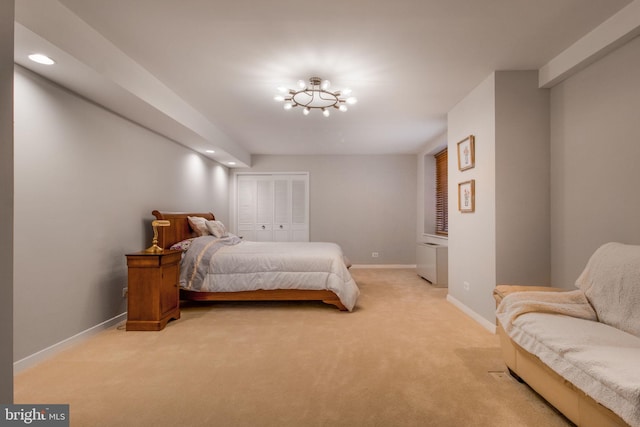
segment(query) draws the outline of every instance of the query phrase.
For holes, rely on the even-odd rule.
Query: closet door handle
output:
[[[283,229],[283,225],[280,225],[279,228],[282,229]]]
[[[266,227],[267,226],[263,225],[260,227],[264,230]]]

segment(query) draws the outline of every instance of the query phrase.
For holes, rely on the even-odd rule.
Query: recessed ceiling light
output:
[[[37,63],[47,65],[51,65],[55,64],[55,61],[49,57],[43,54],[32,54],[28,56],[29,59]]]
[[[215,153],[215,151],[210,149],[205,151],[207,152],[205,153],[211,153],[211,154]]]
[[[230,161],[228,162],[227,163],[227,164],[232,166],[237,164],[235,163],[237,162]]]

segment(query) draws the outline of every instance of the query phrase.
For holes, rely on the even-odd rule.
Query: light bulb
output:
[[[348,88],[345,88],[341,91],[341,95],[346,96],[347,96],[351,94],[352,90]]]
[[[353,97],[350,97],[346,99],[346,102],[349,104],[353,104],[357,103],[357,98]]]
[[[294,106],[290,103],[285,103],[283,108],[286,110],[289,110]]]
[[[330,115],[330,111],[327,109],[323,109],[322,113],[324,117],[329,117]]]
[[[303,113],[305,116],[309,114],[310,113],[310,109],[307,107],[306,106],[303,110]]]
[[[343,104],[339,106],[339,110],[342,112],[346,112],[348,109],[349,108],[345,105]]]
[[[274,100],[277,101],[283,101],[285,100],[284,96],[280,95],[276,95],[275,97],[274,95]]]
[[[55,64],[55,61],[49,57],[43,54],[30,54],[32,55],[28,55],[28,58],[33,61],[40,64],[47,65],[51,65]]]
[[[289,89],[285,87],[280,86],[280,87],[277,88],[278,91],[282,93],[288,93],[289,91]]]
[[[306,87],[306,83],[302,80],[299,80],[297,83],[300,88],[303,89]]]
[[[327,90],[330,86],[331,84],[329,80],[323,80],[321,84],[321,89],[323,90]]]

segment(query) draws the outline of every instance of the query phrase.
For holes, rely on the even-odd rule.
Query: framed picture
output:
[[[464,139],[457,144],[458,166],[459,170],[462,171],[475,167],[475,139],[473,135],[471,135]]]
[[[469,180],[458,184],[458,201],[459,211],[463,213],[475,212],[475,180]]]

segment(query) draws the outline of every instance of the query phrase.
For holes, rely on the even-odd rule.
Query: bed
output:
[[[339,246],[332,243],[308,242],[245,242],[230,233],[231,239],[219,239],[214,236],[199,237],[190,224],[188,217],[198,217],[210,221],[216,221],[213,213],[162,212],[155,210],[151,213],[159,220],[169,220],[170,226],[158,227],[158,245],[165,250],[192,238],[191,245],[184,253],[181,265],[181,280],[180,299],[192,301],[320,301],[334,306],[343,311],[352,311],[359,294],[357,286],[351,277]],[[210,260],[201,261],[205,247],[220,246]],[[203,268],[207,269],[202,282],[191,283],[191,279]],[[205,268],[193,262],[206,264]]]

